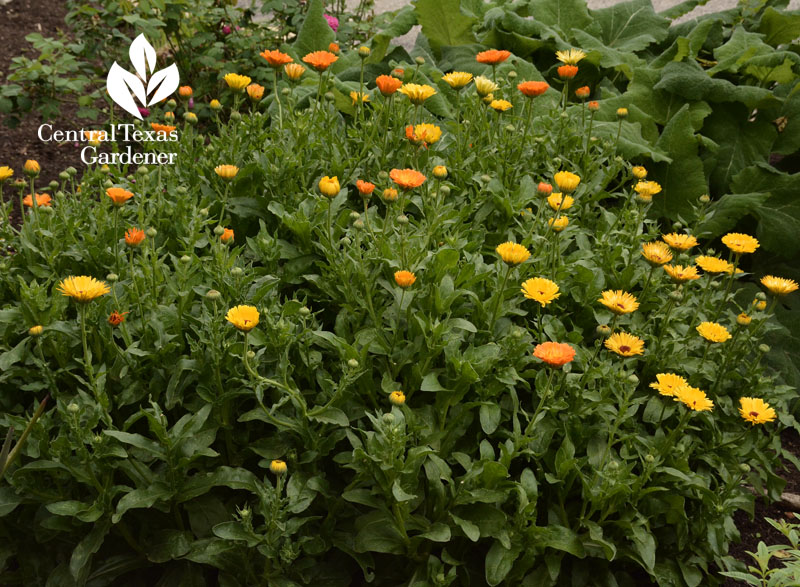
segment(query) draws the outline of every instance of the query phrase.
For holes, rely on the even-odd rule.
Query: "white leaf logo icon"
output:
[[[165,99],[179,87],[180,79],[178,70],[175,64],[156,72],[156,52],[142,33],[132,43],[128,53],[137,75],[131,73],[114,62],[107,78],[107,91],[116,104],[138,119],[143,119],[134,96],[144,108]],[[151,95],[149,101],[147,95]]]

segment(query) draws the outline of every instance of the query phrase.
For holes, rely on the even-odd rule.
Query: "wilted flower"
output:
[[[59,283],[57,289],[65,296],[74,298],[76,301],[84,303],[89,302],[103,295],[109,293],[110,289],[107,284],[92,277],[87,276],[67,277]]]
[[[718,323],[705,321],[700,324],[696,327],[697,332],[705,339],[710,342],[717,343],[725,342],[731,338],[729,331],[725,327]]]
[[[533,355],[541,360],[549,366],[555,368],[560,368],[565,364],[571,362],[574,358],[576,353],[574,348],[570,345],[565,343],[545,342],[537,345],[534,349]]]
[[[226,320],[235,326],[239,331],[247,332],[253,329],[259,322],[259,312],[254,306],[244,305],[239,305],[229,309],[226,315]]]
[[[109,315],[108,322],[113,328],[115,328],[125,321],[125,316],[130,312],[124,312],[120,313],[115,310]]]
[[[523,282],[521,290],[525,297],[538,302],[544,307],[560,296],[559,288],[556,283],[548,279],[540,277],[531,278]]]
[[[369,101],[369,95],[366,93],[361,93],[354,91],[350,91],[349,95],[354,106],[358,103],[363,104]]]
[[[636,336],[623,332],[613,333],[604,343],[606,348],[619,355],[625,357],[629,357],[643,354],[644,350],[644,341]]]
[[[513,266],[519,265],[524,262],[530,257],[530,253],[527,248],[519,244],[511,242],[506,242],[496,246],[496,252],[506,264]]]

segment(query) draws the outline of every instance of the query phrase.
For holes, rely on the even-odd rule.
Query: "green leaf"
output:
[[[599,26],[600,32],[599,37],[607,47],[623,52],[630,53],[645,50],[651,43],[659,43],[667,38],[670,20],[655,13],[650,0],[633,0],[619,3],[606,8],[591,11],[591,19]],[[582,29],[587,28],[588,24],[575,25]],[[561,2],[550,2],[550,4],[561,5]]]
[[[758,32],[764,34],[766,43],[775,46],[792,42],[800,36],[800,14],[793,14],[779,11],[770,6],[765,10],[758,27]]]
[[[330,406],[319,412],[315,413],[309,413],[309,418],[321,422],[331,424],[335,424],[339,426],[346,427],[349,425],[349,420],[344,412],[337,408]]]
[[[645,526],[637,524],[631,528],[633,535],[633,541],[635,548],[648,572],[652,573],[655,564],[656,552],[656,546],[655,539]]]
[[[22,499],[21,496],[17,495],[15,489],[9,486],[0,487],[0,517],[6,516],[13,511],[16,507],[22,503]]]
[[[355,552],[377,552],[391,554],[401,555],[405,553],[405,542],[403,538],[395,527],[394,522],[386,515],[381,512],[377,512],[378,516],[372,516],[368,522],[359,530],[354,539],[353,544]]]
[[[486,581],[491,587],[500,584],[511,570],[521,550],[519,547],[507,548],[499,541],[494,541],[486,556],[485,565],[485,577]]]
[[[113,523],[116,524],[128,510],[132,509],[151,508],[158,500],[167,500],[173,495],[173,491],[165,484],[160,482],[156,482],[148,488],[136,489],[128,493],[121,498],[117,505],[116,511],[112,518]]]
[[[535,526],[531,528],[532,535],[536,546],[553,548],[562,551],[567,552],[577,557],[581,558],[585,556],[585,552],[582,544],[577,535],[569,528],[552,524],[544,527]]]
[[[193,538],[191,533],[187,531],[171,530],[168,529],[157,532],[153,537],[148,540],[146,547],[146,552],[148,559],[152,562],[161,564],[181,557],[189,552],[190,548],[190,540]]]
[[[451,512],[450,515],[451,519],[459,526],[469,540],[476,543],[480,537],[480,530],[478,526],[472,522],[459,517]]]
[[[426,538],[434,542],[448,542],[451,538],[451,531],[449,525],[439,522],[432,524],[429,530],[418,536]]]
[[[319,50],[327,50],[330,43],[336,41],[336,35],[324,17],[324,9],[323,0],[311,0],[308,7],[306,18],[300,29],[296,40],[293,45],[293,48],[301,58],[308,53]]]
[[[477,22],[476,18],[470,17],[461,12],[460,0],[417,0],[415,7],[418,23],[422,26],[422,31],[430,43],[431,48],[437,50],[442,46],[452,46],[474,43],[477,41],[471,29]]]
[[[501,409],[499,405],[495,403],[485,403],[480,406],[480,411],[479,411],[481,426],[485,434],[489,435],[495,432],[499,425],[501,417]]]
[[[158,443],[139,434],[134,434],[120,431],[110,430],[105,430],[104,434],[113,438],[115,438],[121,442],[134,446],[153,454],[161,458],[166,458],[162,448]]]
[[[706,72],[709,77],[723,71],[735,73],[754,56],[773,52],[772,48],[761,40],[761,35],[747,32],[743,27],[736,27],[728,42],[714,49],[714,54],[717,64]]]
[[[753,86],[737,85],[725,80],[710,77],[695,61],[687,62],[670,62],[663,68],[661,79],[654,87],[655,90],[663,90],[671,92],[684,98],[689,101],[707,100],[714,102],[742,102],[752,109],[762,103],[766,104],[776,101],[770,90]]]
[[[557,27],[561,32],[568,33],[573,29],[583,29],[590,28],[593,18],[589,13],[585,0],[560,0],[556,2],[549,0],[530,0],[529,5],[529,12],[538,21],[547,25]]]
[[[29,338],[25,338],[12,349],[0,355],[0,371],[6,371],[14,364],[20,361],[24,356],[27,346]]]
[[[104,539],[111,526],[111,522],[108,518],[104,518],[95,525],[92,529],[74,549],[69,564],[71,574],[78,584],[83,584],[89,573],[90,568],[91,556],[100,549]]]
[[[696,235],[711,238],[716,237],[732,229],[741,218],[754,212],[768,200],[770,194],[762,193],[749,193],[745,194],[726,194],[710,206],[707,217],[696,229]]]
[[[422,382],[420,386],[420,391],[429,391],[433,392],[440,391],[446,391],[446,389],[440,385],[437,375],[434,371],[425,375]]]
[[[654,207],[661,214],[674,219],[678,216],[691,217],[693,204],[697,198],[708,191],[703,164],[698,154],[698,144],[694,134],[689,106],[685,105],[681,110],[670,119],[658,141],[656,146],[667,153],[672,160],[672,164],[658,164],[654,166],[652,176],[662,187],[662,192],[654,197]]]
[[[417,496],[413,494],[408,493],[401,487],[399,479],[395,479],[395,480],[392,486],[392,493],[394,497],[398,502],[402,502],[409,501],[416,498]]]

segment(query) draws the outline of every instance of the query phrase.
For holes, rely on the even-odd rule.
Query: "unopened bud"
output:
[[[709,195],[705,194],[699,197],[699,201],[704,204],[706,204],[710,202],[710,198]]]
[[[106,280],[113,283],[114,282],[118,281],[119,277],[116,273],[110,273],[106,276]]]
[[[404,214],[402,214],[397,217],[397,222],[402,225],[406,225],[410,222],[409,221],[408,217]]]
[[[217,300],[221,297],[221,293],[215,289],[211,289],[205,294],[208,299],[213,300]]]
[[[310,316],[311,312],[309,308],[305,306],[303,306],[298,311],[301,316],[305,317]]]
[[[151,227],[146,230],[146,236],[153,238],[157,236],[158,232],[155,228]]]
[[[352,358],[347,361],[348,368],[355,369],[359,367],[359,363],[357,359]]]
[[[243,273],[243,269],[240,267],[233,267],[231,270],[231,275],[235,277],[240,277]]]
[[[350,217],[351,221],[354,221],[359,219],[361,215],[360,214],[360,213],[355,211],[351,211],[350,213]]]
[[[220,236],[225,233],[224,232],[225,228],[219,225],[214,228],[214,233],[216,236]]]
[[[422,57],[420,56],[416,58],[415,61],[418,65],[421,65],[425,64],[425,59]]]
[[[240,112],[236,111],[232,111],[234,112],[231,112],[230,117],[231,120],[237,121],[241,120],[241,116]]]
[[[606,337],[610,336],[612,332],[611,328],[606,324],[602,324],[597,326],[596,331],[597,334],[605,338]]]
[[[80,408],[76,403],[72,402],[67,406],[67,411],[72,414],[77,414],[80,410]]]
[[[762,353],[766,353],[770,352],[771,349],[769,345],[763,343],[758,346],[758,350]]]
[[[145,166],[143,165],[139,167],[138,168],[136,172],[139,175],[146,175],[149,173],[149,169]]]

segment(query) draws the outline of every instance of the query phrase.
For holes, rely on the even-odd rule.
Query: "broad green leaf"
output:
[[[480,537],[480,530],[478,526],[472,522],[461,518],[451,512],[450,516],[454,522],[458,525],[467,537],[467,538],[473,542],[477,542]]]
[[[431,526],[429,530],[419,535],[419,536],[435,542],[448,542],[451,537],[451,531],[449,525],[439,522],[437,522]]]
[[[601,31],[598,37],[606,46],[619,52],[630,53],[645,50],[650,44],[660,42],[666,39],[671,20],[655,13],[650,0],[632,0],[627,2],[616,3],[609,7],[591,11],[591,17]],[[575,25],[582,29],[588,28],[586,24]],[[561,4],[561,2],[554,2],[551,4]]]
[[[699,6],[703,6],[708,3],[709,0],[685,0],[658,13],[660,15],[669,19],[676,19],[689,13],[695,8]]]
[[[415,7],[418,22],[421,26],[423,34],[427,37],[431,47],[436,50],[443,46],[450,46],[475,43],[476,39],[471,28],[477,23],[477,19],[466,15],[460,10],[460,0],[417,0]]]
[[[564,33],[568,33],[573,29],[584,29],[590,26],[593,20],[589,13],[585,0],[560,0],[556,2],[549,0],[530,0],[529,5],[529,10],[536,20],[546,25],[556,27]],[[559,47],[559,49],[567,49],[570,47]]]
[[[22,497],[16,494],[15,488],[8,486],[0,487],[0,517],[6,516],[14,510],[18,505],[22,503]]]
[[[149,508],[154,505],[157,501],[169,499],[174,493],[165,483],[157,482],[147,488],[136,489],[123,496],[119,501],[115,512],[112,518],[112,522],[116,524],[128,510],[133,509]]]
[[[349,420],[344,412],[337,408],[330,406],[319,412],[312,415],[310,412],[309,417],[314,420],[321,422],[345,427],[349,425]]]
[[[353,547],[356,552],[377,552],[391,554],[401,555],[405,553],[405,543],[403,538],[395,527],[394,522],[384,514],[379,512],[380,516],[373,516],[358,532],[353,541]]]
[[[499,541],[494,541],[486,556],[485,565],[485,577],[487,584],[494,586],[500,584],[511,570],[515,561],[519,555],[520,551],[519,547],[511,548],[507,548]]]
[[[636,524],[631,528],[633,535],[632,537],[635,548],[648,572],[653,572],[653,568],[655,564],[656,552],[656,544],[652,534],[648,530],[644,525]]]
[[[21,360],[24,356],[27,349],[29,338],[25,338],[17,344],[14,348],[0,355],[0,372],[8,370],[13,365]]]
[[[759,23],[758,32],[764,34],[766,43],[775,46],[782,44],[790,43],[800,37],[800,14],[781,12],[770,6],[764,12]]]
[[[761,40],[761,35],[747,32],[742,27],[737,27],[728,41],[713,51],[717,64],[706,72],[710,77],[724,71],[736,73],[750,58],[766,53],[772,53],[772,48]]]
[[[653,179],[662,185],[662,192],[654,197],[653,207],[662,214],[674,219],[679,215],[689,218],[692,214],[692,204],[708,190],[702,161],[698,155],[698,144],[694,134],[689,106],[685,105],[668,123],[657,143],[657,147],[666,152],[672,160],[672,164],[655,164],[652,174]]]
[[[481,426],[485,434],[489,435],[495,432],[499,426],[501,415],[501,409],[499,405],[495,403],[485,403],[480,406],[480,411],[479,411]]]
[[[696,235],[708,238],[713,238],[731,230],[742,217],[756,212],[758,208],[768,200],[770,194],[762,193],[748,193],[746,194],[726,194],[710,206],[707,218],[695,228]]]
[[[713,102],[741,102],[753,108],[760,104],[774,103],[775,99],[770,90],[753,86],[737,85],[729,81],[710,77],[696,62],[685,62],[670,62],[662,70],[661,80],[654,86],[654,90],[665,90],[676,94],[690,101],[707,100]]]
[[[324,5],[323,0],[311,0],[308,7],[306,17],[298,33],[297,39],[292,47],[301,58],[311,52],[319,50],[327,50],[330,43],[336,41],[336,35],[324,17]]]
[[[79,584],[83,584],[89,573],[90,568],[91,556],[99,550],[102,545],[103,541],[111,526],[111,522],[108,518],[104,518],[94,526],[91,530],[74,549],[70,561],[70,572],[72,576]]]
[[[533,543],[538,547],[547,547],[566,552],[580,558],[586,555],[583,546],[575,532],[569,528],[552,524],[544,527],[536,526],[531,528],[531,535],[533,539]]]
[[[193,538],[192,533],[185,531],[173,530],[167,529],[156,533],[154,537],[149,540],[146,547],[147,558],[154,563],[165,563],[183,556],[189,552],[190,548],[190,542]]]
[[[390,41],[395,38],[408,33],[417,22],[416,14],[413,6],[408,5],[402,8],[395,13],[389,26],[383,29],[372,38],[371,47],[371,53],[366,63],[380,63],[386,55],[388,50]]]

